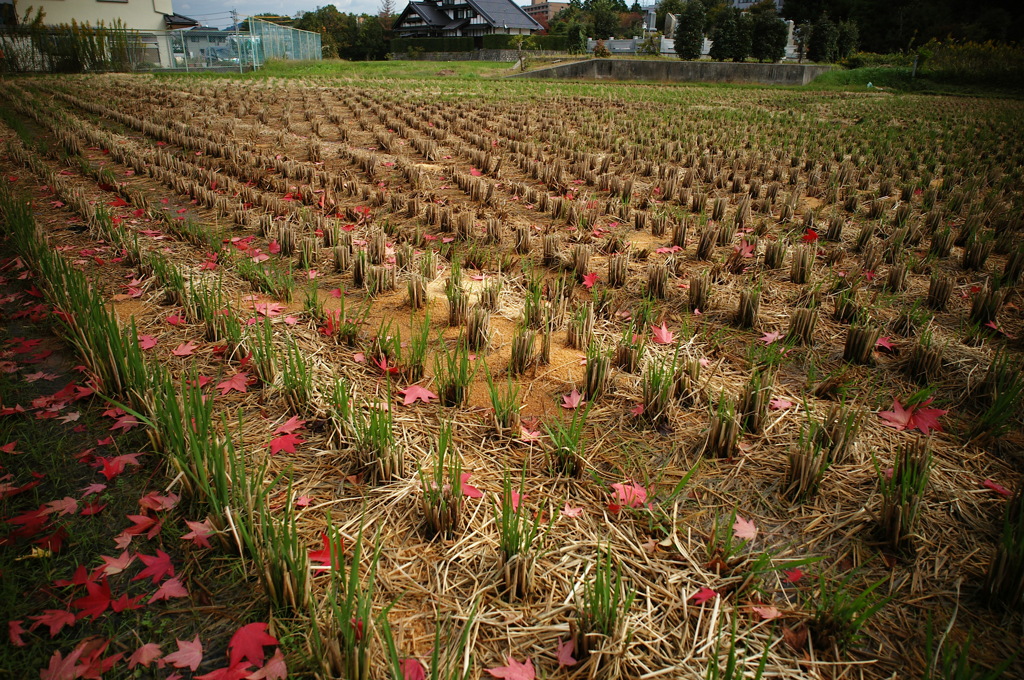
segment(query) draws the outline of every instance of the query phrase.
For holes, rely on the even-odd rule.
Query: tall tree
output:
[[[720,13],[717,21],[711,32],[712,44],[710,52],[711,58],[717,61],[725,61],[729,60],[740,61],[745,57],[744,50],[744,38],[740,21],[740,11],[730,8]]]
[[[591,3],[591,17],[595,37],[603,39],[615,35],[619,25],[619,17],[613,0],[593,0]]]
[[[583,54],[587,52],[587,39],[585,26],[577,22],[573,22],[568,25],[567,34],[566,32],[568,43],[567,48],[570,54]]]
[[[389,32],[391,29],[396,16],[395,12],[396,6],[395,0],[381,0],[378,15],[382,26],[385,32]]]
[[[852,20],[848,20],[837,23],[837,54],[839,59],[846,59],[852,55],[858,47],[859,35],[858,25]]]
[[[750,8],[751,32],[751,56],[761,62],[775,62],[781,60],[785,55],[785,49],[788,36],[788,29],[784,21],[778,17],[773,0],[763,0]]]
[[[689,0],[679,14],[674,37],[674,48],[678,57],[684,60],[695,60],[701,57],[704,39],[705,21],[705,11],[703,3],[698,0]]]
[[[826,12],[813,25],[808,46],[808,57],[811,61],[832,63],[838,60],[838,44],[839,32],[835,23],[830,20]]]

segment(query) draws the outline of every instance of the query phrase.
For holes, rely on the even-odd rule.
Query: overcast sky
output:
[[[330,2],[283,0],[173,0],[173,8],[176,13],[195,19],[204,25],[214,26],[220,28],[228,26],[231,22],[229,13],[233,9],[237,10],[240,18],[251,15],[269,13],[294,16],[296,12],[312,11],[318,7],[333,4],[339,11],[347,13],[378,13],[381,0],[337,0]],[[400,12],[406,5],[405,0],[395,0],[396,12]]]

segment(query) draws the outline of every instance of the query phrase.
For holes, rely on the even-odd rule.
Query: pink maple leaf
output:
[[[259,314],[266,317],[272,317],[280,315],[285,308],[284,304],[273,302],[266,303],[254,303],[253,308]]]
[[[734,537],[744,540],[754,540],[757,534],[757,528],[753,522],[745,519],[737,514],[733,527],[733,533]]]
[[[419,400],[427,404],[434,400],[438,399],[438,395],[427,389],[419,385],[414,384],[406,387],[397,392],[403,396],[403,405],[407,406],[412,404]]]
[[[287,677],[287,666],[284,657],[280,648],[277,648],[273,656],[266,663],[263,667],[249,675],[245,676],[248,680],[285,680]]]
[[[567,395],[563,395],[562,404],[561,403],[562,408],[572,410],[586,403],[577,389],[573,389],[573,391]]]
[[[165,581],[157,590],[147,602],[151,603],[172,598],[187,597],[189,594],[187,590],[176,576]]]
[[[8,622],[9,641],[15,646],[20,647],[24,647],[28,644],[21,637],[26,632],[22,626],[23,620],[12,620]]]
[[[588,273],[582,277],[582,283],[588,290],[592,289],[598,280],[598,274],[594,273]]]
[[[286,422],[279,426],[274,430],[274,434],[291,434],[297,430],[302,429],[306,421],[302,420],[297,416],[293,416],[286,421]]]
[[[180,640],[176,640],[178,651],[174,652],[163,657],[164,664],[169,664],[176,668],[188,668],[193,671],[197,670],[202,661],[203,655],[202,645],[198,633],[192,642]]]
[[[894,399],[892,410],[880,412],[879,416],[885,421],[885,425],[900,431],[907,429],[913,429],[912,418],[913,420],[913,407],[905,410],[898,400]]]
[[[154,490],[139,499],[139,505],[143,508],[157,512],[169,510],[176,506],[180,499],[180,497],[172,492],[165,496],[159,494]]]
[[[248,373],[244,372],[239,372],[227,380],[217,384],[216,386],[220,391],[221,396],[227,395],[230,391],[247,392]]]
[[[578,662],[572,655],[574,651],[574,640],[570,639],[563,642],[560,638],[557,647],[557,659],[560,667],[565,666],[572,667]]]
[[[767,332],[759,339],[761,343],[767,344],[771,344],[779,340],[783,335],[779,332],[773,331],[771,332]]]
[[[60,500],[51,501],[45,504],[48,514],[56,512],[60,516],[77,513],[78,507],[78,501],[70,497],[66,497]]]
[[[171,351],[172,355],[181,357],[190,356],[198,346],[198,345],[189,340],[188,342],[180,344]]]
[[[402,680],[426,680],[426,670],[421,662],[414,658],[406,658],[401,661],[400,665],[402,673]]]
[[[627,484],[621,483],[613,483],[611,486],[614,491],[614,501],[617,505],[635,508],[641,507],[647,503],[647,488],[633,482]]]
[[[719,595],[716,591],[705,586],[701,588],[695,593],[689,599],[694,601],[697,605],[703,604]]]
[[[568,501],[566,501],[562,510],[562,515],[571,518],[575,518],[581,516],[583,513],[583,507],[572,507]]]
[[[890,338],[886,336],[882,336],[877,339],[875,344],[876,348],[879,348],[879,351],[884,350],[888,352],[892,352],[896,350],[890,341]]]
[[[275,438],[265,446],[270,448],[271,455],[275,455],[282,451],[289,453],[295,453],[297,445],[306,441],[297,434],[285,434]]]
[[[653,336],[653,340],[656,344],[660,344],[664,345],[671,344],[674,338],[674,333],[668,330],[664,320],[660,326],[651,325]]]
[[[535,680],[535,670],[531,661],[528,657],[524,663],[517,662],[511,655],[507,659],[507,665],[485,669],[491,676],[508,680]]]
[[[162,656],[162,651],[159,645],[155,643],[147,643],[134,652],[128,659],[128,668],[131,670],[140,665],[143,667],[148,668],[150,664],[158,659]]]
[[[982,487],[986,488],[996,493],[1005,497],[1012,497],[1012,491],[990,479],[986,479],[981,483]]]
[[[157,337],[150,335],[143,335],[138,337],[138,342],[139,348],[143,350],[147,350],[151,349],[157,345]]]
[[[185,520],[187,525],[191,530],[189,533],[184,534],[181,538],[192,542],[199,547],[212,548],[208,540],[213,528],[209,525],[209,518],[201,522],[196,522]]]
[[[787,400],[780,398],[775,398],[770,401],[769,405],[772,410],[784,410],[792,407],[793,403]]]
[[[55,651],[50,658],[48,668],[40,670],[40,676],[41,680],[65,680],[69,678],[79,678],[83,676],[78,665],[78,660],[86,650],[87,641],[80,643],[65,659],[59,650]]]
[[[761,620],[773,620],[781,617],[782,615],[780,611],[774,606],[751,606],[751,611],[758,615]]]
[[[100,568],[104,574],[113,575],[123,571],[135,561],[135,556],[125,550],[121,555],[116,558],[100,555],[101,559],[104,561],[104,565]]]
[[[467,483],[471,476],[471,473],[465,472],[460,475],[461,489],[463,495],[473,498],[480,498],[484,495],[478,488]]]
[[[803,241],[808,243],[817,241],[819,237],[818,233],[812,228],[807,228],[802,238]]]
[[[126,432],[143,424],[137,420],[133,415],[127,414],[117,419],[110,429],[111,431],[118,430],[122,430]]]

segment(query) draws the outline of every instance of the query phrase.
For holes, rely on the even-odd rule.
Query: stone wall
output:
[[[793,64],[773,64],[691,61],[604,59],[589,60],[558,65],[510,76],[516,78],[546,78],[584,80],[650,81],[669,82],[721,82],[804,86],[821,74],[831,70],[831,66]]]

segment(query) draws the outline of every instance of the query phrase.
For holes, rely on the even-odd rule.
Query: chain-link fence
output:
[[[257,70],[269,59],[296,60],[321,60],[321,34],[287,27],[252,18],[243,22],[249,31],[222,30],[202,28],[156,31],[141,31],[124,28],[90,27],[86,25],[50,27],[17,27],[0,29],[0,72],[62,72],[139,71],[168,69],[193,70]]]

